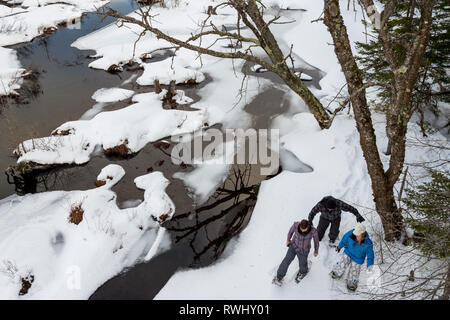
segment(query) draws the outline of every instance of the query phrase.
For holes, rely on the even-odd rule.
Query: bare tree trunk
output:
[[[450,264],[448,264],[447,269],[447,273],[445,285],[444,292],[442,296],[441,297],[442,300],[449,300],[450,298]]]
[[[356,120],[357,129],[360,135],[360,143],[367,165],[372,184],[373,195],[377,211],[381,218],[385,234],[386,240],[392,240],[400,237],[400,232],[402,224],[402,218],[395,203],[393,185],[389,185],[389,180],[384,171],[383,165],[380,158],[376,142],[376,137],[372,122],[370,109],[367,104],[366,95],[362,78],[361,73],[357,65],[352,52],[346,28],[340,12],[339,4],[339,0],[324,0],[324,22],[327,27],[334,41],[334,49],[347,81],[348,89]]]

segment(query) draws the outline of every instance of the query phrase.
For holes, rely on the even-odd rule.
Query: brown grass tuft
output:
[[[27,277],[23,278],[21,278],[22,285],[21,289],[19,293],[19,295],[23,295],[27,294],[32,285],[32,284],[34,281],[34,275],[28,275]]]
[[[83,211],[82,204],[80,203],[78,204],[73,204],[71,207],[71,209],[69,217],[69,222],[78,225],[83,219],[84,209]]]
[[[104,180],[96,180],[95,182],[95,186],[98,187],[100,187],[106,184],[106,181]]]
[[[128,142],[127,138],[123,143],[119,145],[105,150],[105,154],[108,156],[116,156],[124,158],[128,156],[131,153],[129,148],[127,146]]]
[[[185,83],[187,85],[193,85],[197,84],[196,80],[191,78],[192,79],[188,79]]]
[[[69,129],[65,130],[57,130],[53,132],[52,133],[53,136],[66,136],[70,134],[72,129]]]
[[[169,217],[169,214],[164,214],[160,216],[159,217],[160,221],[163,222]]]
[[[107,70],[107,72],[112,73],[118,73],[123,71],[123,68],[122,67],[115,64],[112,64]]]
[[[170,147],[170,143],[163,141],[156,141],[158,142],[154,142],[153,145],[155,148],[159,148],[168,149]]]

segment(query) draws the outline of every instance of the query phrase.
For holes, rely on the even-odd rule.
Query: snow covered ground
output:
[[[23,81],[24,80],[20,77],[25,74],[25,69],[22,68],[20,63],[17,57],[15,50],[7,48],[0,47],[0,60],[2,63],[0,69],[0,96],[12,94],[17,93],[16,90],[19,89]]]
[[[3,48],[3,47],[30,41],[36,37],[48,32],[55,30],[61,25],[71,25],[77,22],[85,12],[94,11],[98,8],[107,4],[110,0],[67,0],[63,1],[55,0],[12,0],[7,2],[11,7],[0,3],[0,58],[2,62],[0,66],[0,95],[18,94],[15,90],[19,89],[22,83],[21,77],[26,75],[17,58],[15,50]]]
[[[286,253],[286,235],[293,222],[306,218],[311,208],[325,195],[332,195],[355,206],[371,225],[379,225],[378,216],[370,210],[373,206],[371,186],[352,114],[339,115],[329,130],[320,130],[314,118],[307,110],[303,102],[285,86],[277,85],[291,102],[295,116],[281,115],[273,119],[271,127],[280,130],[282,146],[311,168],[311,172],[294,172],[286,170],[261,185],[256,206],[246,229],[229,243],[220,260],[207,268],[178,271],[157,295],[156,299],[314,299],[365,298],[358,294],[349,296],[342,293],[342,283],[332,282],[327,275],[338,255],[322,243],[317,258],[312,257],[312,270],[299,286],[291,281],[281,288],[272,285],[271,281],[279,264]],[[34,281],[27,298],[87,298],[100,284],[140,258],[150,259],[168,245],[164,240],[164,229],[150,219],[169,212],[169,219],[176,208],[164,192],[168,182],[158,171],[135,179],[137,187],[145,190],[144,201],[138,207],[120,210],[115,203],[115,195],[110,189],[124,174],[118,167],[106,167],[97,179],[106,181],[106,185],[87,191],[51,192],[21,197],[14,195],[0,201],[0,262],[5,266],[0,271],[1,298],[17,298],[22,279],[33,273]],[[17,147],[18,161],[59,164],[87,162],[98,145],[105,149],[125,145],[129,152],[137,152],[148,143],[171,135],[192,134],[203,128],[219,123],[225,128],[249,128],[252,117],[242,109],[271,84],[267,79],[249,76],[243,84],[242,62],[196,55],[184,49],[177,50],[174,59],[151,61],[161,53],[153,51],[169,44],[147,33],[134,45],[142,30],[138,27],[121,28],[112,24],[79,39],[72,45],[78,48],[96,50],[95,59],[89,67],[106,70],[113,65],[120,67],[133,61],[144,68],[144,73],[136,80],[139,85],[151,85],[156,78],[162,85],[174,80],[179,84],[191,81],[204,84],[197,92],[201,99],[191,105],[196,111],[168,110],[162,108],[162,95],[151,92],[138,94],[122,88],[103,88],[92,97],[97,102],[81,119],[64,123],[54,131],[57,135],[25,141]],[[266,10],[268,16],[278,13],[279,7],[301,10],[282,11],[284,18],[294,22],[271,26],[281,47],[287,54],[292,43],[296,67],[308,68],[317,67],[326,74],[320,82],[321,89],[311,88],[326,106],[345,83],[325,26],[320,22],[310,22],[321,16],[323,3],[316,0],[289,1],[267,0],[266,4],[279,6]],[[211,0],[199,0],[157,9],[159,27],[177,37],[189,37]],[[224,179],[228,166],[204,164],[187,175],[177,174],[203,199]],[[358,12],[343,10],[352,41],[364,41],[362,17]],[[72,290],[67,285],[67,269],[79,265],[82,277],[82,290]],[[82,203],[86,218],[77,226],[66,221],[72,205]],[[386,148],[383,115],[373,113],[380,151]],[[437,155],[412,147],[406,153],[407,162],[429,160]],[[102,104],[131,98],[134,104],[115,111],[101,112]],[[231,11],[213,18],[216,25],[231,25],[236,21]],[[353,227],[356,219],[349,213],[344,213],[341,225],[341,235]],[[205,39],[203,44],[222,51],[227,43]],[[179,89],[176,98],[180,104],[193,102]],[[419,127],[411,123],[409,137],[419,136]],[[286,280],[296,272],[294,260]],[[242,97],[238,95],[242,85],[246,91]],[[437,133],[429,138],[446,139]],[[363,267],[362,284],[368,275]],[[36,1],[23,1],[30,5]],[[329,106],[332,110],[338,101]]]

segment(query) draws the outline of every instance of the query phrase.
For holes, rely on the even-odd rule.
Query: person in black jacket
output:
[[[321,212],[319,223],[317,228],[319,239],[319,241],[322,240],[326,230],[331,223],[331,225],[329,233],[330,245],[334,245],[335,241],[339,234],[339,229],[341,218],[341,211],[345,211],[353,213],[356,217],[357,222],[362,222],[366,220],[359,214],[357,209],[350,205],[346,203],[331,196],[326,196],[319,202],[314,206],[309,214],[308,218],[310,225],[314,225],[312,223],[315,216],[318,212]]]

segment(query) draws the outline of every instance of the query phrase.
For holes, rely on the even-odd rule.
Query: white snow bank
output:
[[[111,165],[104,168],[99,177],[105,174],[113,176],[112,182],[102,187],[85,191],[49,192],[20,196],[14,195],[0,201],[0,288],[0,299],[7,299],[87,299],[102,283],[147,254],[148,246],[153,256],[161,251],[161,248],[167,248],[167,240],[162,229],[154,219],[161,221],[160,216],[165,214],[169,220],[175,210],[174,205],[165,192],[168,181],[161,172],[155,172],[135,179],[136,186],[145,190],[144,201],[136,207],[122,210],[117,207],[115,193],[108,189],[125,174],[120,166]],[[79,224],[69,223],[69,213],[74,205],[80,205],[84,211],[82,220]],[[21,278],[33,276],[34,280],[27,294],[22,296],[18,295],[22,285]]]
[[[32,7],[25,11],[18,12],[17,14],[0,17],[0,30],[2,31],[0,34],[0,46],[4,46],[11,45],[23,42],[27,42],[40,35],[52,28],[57,28],[59,24],[63,23],[72,24],[73,21],[81,17],[83,13],[87,11],[86,7],[60,3],[59,3],[37,7]],[[94,1],[90,7],[90,10],[94,9],[95,4],[99,7],[107,3],[106,1]]]
[[[16,51],[11,49],[5,48],[0,47],[0,61],[2,61],[0,68],[0,96],[5,95],[14,94],[18,93],[15,90],[19,89],[23,81],[22,77],[25,73],[25,69],[21,68],[21,65],[17,57]]]
[[[150,53],[155,49],[163,47],[171,47],[171,45],[162,39],[158,39],[152,34],[148,32],[141,36],[142,28],[136,25],[128,24],[124,27],[119,28],[116,24],[111,24],[78,39],[71,45],[82,50],[95,50],[97,59],[89,64],[89,67],[107,70],[113,64],[119,66],[130,61],[141,63],[141,58],[152,58]],[[156,6],[152,8],[152,14],[157,14],[158,18],[152,22],[157,27],[169,32],[173,36],[188,34],[190,27],[204,15],[204,6],[207,1],[203,1],[181,2],[175,9]],[[140,20],[138,13],[134,12],[128,15]],[[136,41],[140,36],[140,41]]]
[[[102,188],[110,188],[123,178],[124,174],[125,176],[125,171],[121,166],[113,164],[110,164],[102,169],[100,173],[97,177],[97,180],[105,181],[105,184],[100,187]]]
[[[99,89],[93,94],[92,99],[93,99],[98,102],[105,103],[120,101],[126,100],[127,99],[133,96],[135,93],[134,91],[121,88],[103,88]]]
[[[57,0],[24,0],[20,3],[22,7],[27,8],[40,7],[52,4],[63,3],[72,5],[80,9],[87,11],[94,11],[99,8],[110,2],[109,0],[63,0],[65,1]]]
[[[184,183],[194,195],[195,202],[198,206],[206,201],[209,197],[226,179],[229,173],[230,167],[232,165],[212,163],[214,164],[206,162],[200,165],[192,171],[188,173],[178,172],[173,175],[174,178],[181,179]]]
[[[0,68],[0,95],[18,94],[15,90],[19,89],[23,81],[22,77],[24,74],[14,50],[3,48],[2,47],[24,42],[30,41],[36,37],[50,31],[57,29],[59,24],[65,24],[69,26],[77,22],[84,12],[93,11],[109,2],[109,0],[31,0],[17,1],[15,0],[8,3],[16,5],[21,3],[21,7],[10,7],[0,4],[0,61],[2,61]]]
[[[6,16],[15,14],[20,12],[24,12],[25,10],[25,9],[18,7],[10,7],[0,4],[0,18]]]
[[[191,172],[176,172],[172,177],[182,180],[190,192],[197,206],[203,204],[216,190],[225,181],[229,174],[230,168],[236,151],[233,140],[227,142],[218,144],[215,149],[216,152],[211,159],[192,159],[195,167]]]
[[[303,3],[297,0],[265,0],[264,3],[265,5],[272,6],[277,6],[283,9],[304,9]]]
[[[104,150],[122,145],[128,148],[128,153],[135,153],[145,146],[148,142],[155,141],[168,136],[192,132],[202,127],[209,119],[207,109],[195,111],[166,110],[162,108],[162,101],[165,91],[159,94],[153,93],[136,94],[133,98],[136,103],[122,109],[100,113],[90,120],[69,121],[53,131],[58,133],[69,130],[70,134],[61,136],[57,135],[48,137],[28,140],[20,144],[15,152],[20,155],[18,161],[33,161],[39,163],[52,163],[56,164],[69,163],[81,164],[89,161],[91,154],[97,145],[101,145]]]
[[[189,81],[193,81],[194,83],[198,83],[202,82],[205,78],[202,72],[201,72],[187,68],[189,65],[188,61],[183,61],[179,58],[173,60],[171,59],[166,59],[162,61],[158,62],[150,63],[143,63],[144,69],[143,75],[139,77],[136,82],[140,85],[153,85],[155,80],[159,80],[160,84],[168,85],[170,81],[174,80],[176,84],[182,83],[186,83]]]

